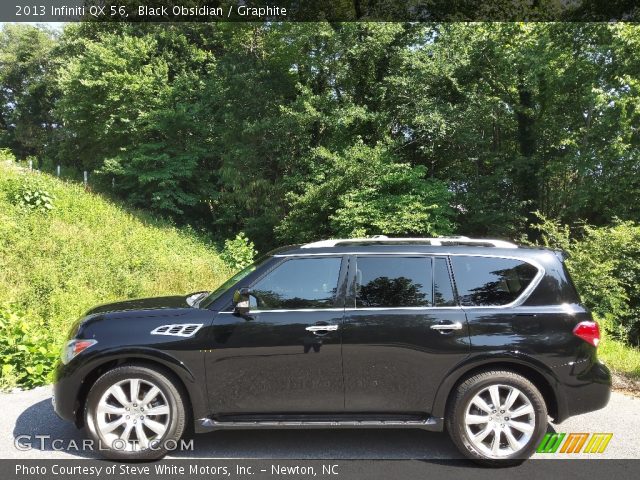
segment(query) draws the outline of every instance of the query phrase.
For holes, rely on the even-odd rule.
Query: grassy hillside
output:
[[[95,194],[85,192],[82,186],[66,183],[48,175],[16,169],[7,162],[0,162],[0,360],[2,364],[0,388],[16,385],[28,386],[46,382],[52,364],[70,324],[92,305],[120,299],[213,289],[231,273],[214,248],[192,232],[180,229],[127,210]],[[49,193],[53,209],[46,208]]]

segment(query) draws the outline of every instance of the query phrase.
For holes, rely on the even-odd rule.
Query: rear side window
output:
[[[423,257],[358,257],[356,275],[356,307],[362,308],[373,307],[412,307],[431,306],[432,300],[432,267],[431,258]]]
[[[342,259],[335,257],[328,258],[304,258],[288,260],[281,264],[254,285],[251,293],[257,303],[257,308],[261,310],[276,309],[331,308],[335,303],[338,281]]]
[[[450,256],[459,297],[460,304],[464,306],[497,306],[509,304],[518,298],[526,288],[530,285],[537,273],[537,268],[525,262],[518,260],[501,258],[462,256]]]

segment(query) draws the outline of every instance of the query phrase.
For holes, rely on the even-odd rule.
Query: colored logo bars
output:
[[[564,453],[568,454],[587,453],[603,453],[607,447],[613,435],[612,433],[595,433],[591,434],[587,433],[547,433],[540,444],[537,449],[537,453]]]

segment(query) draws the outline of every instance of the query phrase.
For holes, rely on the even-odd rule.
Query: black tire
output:
[[[106,372],[91,386],[85,405],[85,424],[96,449],[101,448],[100,452],[107,458],[116,460],[135,461],[150,461],[160,459],[168,453],[167,443],[170,448],[174,442],[178,443],[186,429],[187,421],[186,396],[178,380],[171,372],[150,366],[131,364],[124,364]],[[168,425],[165,432],[156,439],[156,444],[151,448],[147,448],[131,451],[127,451],[121,448],[114,448],[97,427],[98,423],[98,406],[101,399],[108,389],[120,382],[133,379],[139,379],[152,384],[158,388],[166,400],[169,408],[168,419]],[[167,418],[162,416],[163,421],[167,423]]]
[[[493,467],[503,467],[519,465],[533,454],[541,441],[547,429],[548,417],[546,405],[543,397],[534,384],[521,375],[511,371],[503,370],[492,370],[475,374],[461,383],[453,394],[447,409],[446,428],[452,440],[458,449],[468,458],[481,465]],[[531,403],[535,414],[533,431],[529,440],[516,454],[502,456],[500,459],[493,458],[482,451],[471,441],[467,432],[465,421],[466,410],[473,398],[480,392],[493,385],[503,385],[517,388]],[[505,434],[498,434],[498,439],[506,439]]]

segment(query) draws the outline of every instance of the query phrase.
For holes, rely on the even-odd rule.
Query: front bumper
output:
[[[68,374],[67,370],[65,365],[60,364],[57,368],[56,376],[56,380],[53,386],[52,404],[55,414],[62,419],[76,423],[77,420],[76,411],[79,404],[78,399],[82,382],[74,376]]]

